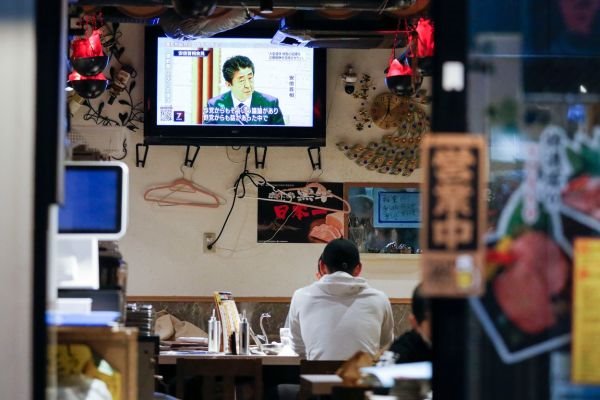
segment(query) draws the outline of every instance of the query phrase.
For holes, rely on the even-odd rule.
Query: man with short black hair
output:
[[[208,100],[203,124],[250,125],[284,125],[284,117],[277,98],[254,90],[254,80],[255,70],[254,65],[250,58],[238,54],[226,60],[222,68],[222,72],[225,83],[231,90]]]
[[[395,353],[397,363],[402,363],[428,361],[432,361],[431,336],[431,313],[429,300],[421,294],[421,284],[418,284],[413,291],[411,307],[411,312],[409,319],[412,329],[406,332],[395,340],[389,350]]]
[[[354,243],[346,239],[334,239],[327,244],[319,260],[317,276],[318,280],[310,285],[297,290],[292,297],[288,318],[294,350],[302,357],[311,360],[346,360],[358,351],[364,351],[374,356],[379,350],[387,348],[393,339],[393,317],[390,302],[384,293],[369,286],[366,280],[359,277],[362,269],[358,249]]]

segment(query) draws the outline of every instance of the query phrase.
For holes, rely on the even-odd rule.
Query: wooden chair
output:
[[[176,396],[182,400],[211,400],[215,399],[232,400],[262,400],[263,392],[262,362],[260,358],[234,359],[183,359],[177,359],[176,370]]]
[[[335,374],[338,369],[345,361],[343,360],[300,360],[300,375],[319,374],[317,375],[326,374]],[[300,400],[306,400],[317,397],[312,395],[310,388],[305,385],[301,384],[299,389],[298,398]]]
[[[300,374],[335,374],[337,370],[345,361],[343,360],[300,360]]]

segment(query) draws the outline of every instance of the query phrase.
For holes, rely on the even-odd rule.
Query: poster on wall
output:
[[[344,236],[344,216],[350,212],[349,203],[343,198],[343,183],[305,182],[272,182],[258,187],[257,239],[258,243],[325,243]]]
[[[486,271],[486,293],[482,298],[470,298],[471,306],[494,345],[501,359],[506,363],[515,363],[558,348],[570,342],[572,313],[574,242],[577,237],[599,237],[600,230],[600,130],[596,129],[593,135],[579,133],[571,139],[562,127],[548,124],[541,132],[537,140],[523,143],[523,162],[520,182],[510,195],[500,201],[490,199],[499,208],[499,216],[487,238]]]

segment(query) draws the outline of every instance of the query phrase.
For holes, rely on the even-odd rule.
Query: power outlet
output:
[[[208,245],[214,241],[216,236],[215,233],[204,232],[203,237],[203,252],[206,253],[215,253],[216,251],[216,246],[213,245],[212,248],[209,249]]]

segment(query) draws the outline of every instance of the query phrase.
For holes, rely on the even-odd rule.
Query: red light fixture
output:
[[[432,74],[434,49],[434,29],[431,19],[420,18],[415,29],[411,34],[411,39],[409,43],[409,57],[411,58],[416,55],[419,72],[424,76],[431,76]]]
[[[110,58],[104,54],[101,39],[101,33],[99,29],[93,29],[89,35],[72,40],[70,61],[74,71],[69,74],[68,79],[68,84],[81,96],[85,98],[95,98],[101,95],[106,89],[109,82],[102,73],[108,64]],[[95,25],[97,21],[95,16],[92,21],[84,21],[88,26]]]
[[[420,18],[415,27],[405,31],[409,37],[407,47],[403,53],[396,57],[395,52],[398,41],[398,37],[400,22],[399,22],[390,58],[389,65],[385,70],[386,75],[385,79],[386,85],[392,92],[402,96],[411,96],[417,92],[421,85],[423,76],[430,76],[432,72],[434,45],[433,34],[434,30],[431,20],[426,18]]]

